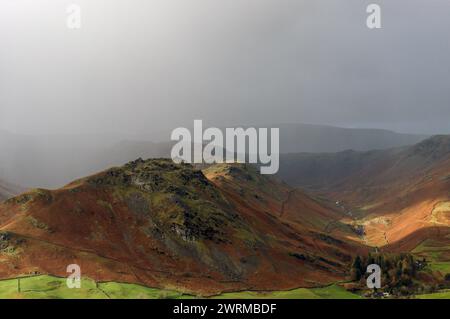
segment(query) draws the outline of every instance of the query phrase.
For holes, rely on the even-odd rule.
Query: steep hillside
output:
[[[358,219],[358,223],[365,228],[365,240],[370,244],[378,246],[401,247],[410,251],[426,239],[442,239],[450,245],[450,239],[446,238],[450,224],[450,136],[443,135],[430,138],[412,146],[380,151],[361,152],[349,151],[332,154],[293,154],[282,158],[280,177],[295,185],[304,187],[332,199],[350,215]]]
[[[267,290],[317,286],[343,279],[347,276],[352,254],[365,251],[363,246],[328,235],[313,223],[303,224],[303,214],[335,215],[305,195],[289,195],[294,192],[287,186],[250,172],[247,168],[239,166],[210,167],[206,173],[210,180],[200,171],[187,164],[176,165],[169,160],[152,160],[144,161],[140,159],[74,182],[63,188],[53,191],[38,189],[8,200],[0,205],[0,278],[10,278],[25,274],[46,274],[64,276],[67,264],[80,264],[83,275],[96,280],[138,283],[153,287],[191,291],[203,294],[246,289]],[[317,225],[324,222],[317,216]],[[235,189],[238,183],[243,190]]]
[[[256,168],[250,165],[232,164],[218,164],[204,170],[205,175],[227,195],[240,207],[244,207],[254,211],[257,215],[263,212],[275,216],[284,223],[289,223],[290,227],[294,227],[299,232],[303,232],[307,230],[319,231],[340,238],[354,240],[358,237],[358,233],[352,226],[339,222],[345,215],[341,210],[330,204],[328,200],[324,199],[310,197],[300,189],[293,188],[282,182],[274,178],[268,178],[259,174]]]

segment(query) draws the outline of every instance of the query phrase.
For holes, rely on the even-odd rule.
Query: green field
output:
[[[450,262],[432,262],[434,263],[430,263],[430,268],[434,271],[438,271],[445,275],[446,274],[450,274]]]
[[[20,293],[19,290],[19,279],[0,280],[0,299],[21,298],[30,298],[35,299],[39,298],[50,299],[122,299],[128,298],[131,299],[148,299],[171,298],[191,298],[193,297],[176,291],[148,288],[140,285],[120,283],[113,282],[99,283],[89,279],[82,279],[80,288],[69,289],[66,284],[66,278],[61,278],[44,275],[20,278]]]
[[[421,299],[450,299],[450,290],[446,290],[440,292],[429,294],[417,295],[416,298]]]
[[[66,278],[61,278],[44,275],[35,276],[3,280],[0,280],[0,299],[117,299],[184,299],[201,298],[195,296],[176,291],[145,287],[140,285],[124,283],[112,282],[97,283],[89,279],[83,279],[81,283],[81,288],[77,289],[69,289],[66,284]],[[211,297],[215,299],[363,299],[360,295],[354,294],[337,285],[330,285],[330,286],[319,288],[301,288],[285,291],[261,292],[247,291],[227,293]],[[445,290],[436,293],[419,295],[415,298],[424,299],[450,299],[450,290]],[[20,282],[20,292],[19,289],[19,280]]]
[[[83,279],[81,283],[81,288],[77,289],[69,289],[66,284],[66,279],[50,276],[42,275],[17,279],[0,280],[0,299],[20,298],[71,299],[165,299],[179,299],[196,298],[195,296],[171,290],[167,290],[145,287],[140,285],[114,282],[97,283],[89,279]],[[231,293],[225,293],[211,298],[217,298],[262,299],[266,298],[283,299],[318,299],[322,298],[331,299],[352,299],[361,298],[360,296],[346,291],[345,289],[336,285],[332,285],[327,287],[310,289],[302,288],[286,291],[264,292],[255,292],[247,291]]]
[[[351,293],[347,291],[343,288],[339,286],[335,285],[330,286],[321,288],[300,288],[292,290],[286,291],[264,292],[252,292],[248,291],[244,292],[226,293],[212,298],[221,298],[254,299],[266,299],[264,298],[273,299],[358,299],[362,298],[361,296]]]
[[[414,254],[420,257],[425,257],[428,262],[448,262],[450,254],[450,246],[448,246],[448,241],[444,242],[430,239],[427,239],[411,251]]]

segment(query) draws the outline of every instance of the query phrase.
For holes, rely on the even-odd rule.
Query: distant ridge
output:
[[[323,125],[301,124],[280,124],[271,126],[280,128],[280,147],[281,153],[309,152],[313,153],[322,152],[337,152],[346,150],[365,151],[379,149],[385,149],[402,146],[415,144],[428,137],[427,135],[405,134],[387,130],[381,129],[351,128],[345,128]]]
[[[410,177],[420,172],[429,170],[434,166],[450,158],[450,135],[435,135],[413,145],[393,148],[382,150],[360,151],[348,150],[337,152],[309,153],[305,152],[281,155],[281,159],[279,176],[290,185],[325,189],[339,186],[341,189],[346,182],[360,180],[360,184],[372,184],[374,179],[384,183],[391,180],[397,181],[401,178]]]
[[[20,187],[16,186],[2,180],[0,180],[0,201],[2,201],[10,198],[19,194],[25,190]]]
[[[110,166],[123,164],[138,157],[147,158],[153,158],[170,157],[170,150],[174,142],[169,141],[170,137],[170,131],[153,135],[136,137],[132,139],[125,137],[106,137],[100,134],[37,136],[19,135],[0,130],[0,172],[4,173],[1,177],[18,185],[27,185],[35,187],[57,188],[79,177],[88,175]],[[385,130],[341,128],[321,125],[301,124],[268,124],[254,127],[280,127],[280,153],[317,152],[334,152],[350,149],[361,151],[376,149],[385,149],[398,146],[411,145],[423,140],[427,136],[407,134],[401,134]],[[237,124],[233,127],[243,127]]]

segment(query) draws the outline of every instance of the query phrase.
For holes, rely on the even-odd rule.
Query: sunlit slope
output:
[[[449,231],[450,223],[450,136],[441,135],[432,137],[412,146],[393,149],[365,152],[346,151],[346,152],[322,154],[299,154],[286,156],[281,163],[281,177],[293,184],[305,187],[311,192],[329,198],[345,211],[348,216],[343,222],[358,224],[364,231],[364,243],[396,251],[412,251],[425,240],[433,240],[440,243],[443,250],[447,250],[450,245]]]

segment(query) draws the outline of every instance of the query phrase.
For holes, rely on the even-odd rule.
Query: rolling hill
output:
[[[73,182],[57,190],[36,189],[5,201],[0,206],[0,278],[13,278],[29,274],[40,274],[66,276],[66,266],[75,263],[80,265],[83,276],[99,281],[129,282],[157,288],[191,292],[204,295],[241,290],[271,290],[321,286],[347,278],[350,264],[354,254],[367,252],[366,248],[350,238],[355,236],[351,228],[339,224],[340,213],[301,192],[278,181],[260,175],[251,165],[214,165],[200,171],[187,164],[175,165],[171,160],[155,159],[146,161],[139,159],[120,167],[114,167],[105,171]],[[331,220],[335,221],[338,230],[331,236],[325,229]]]

